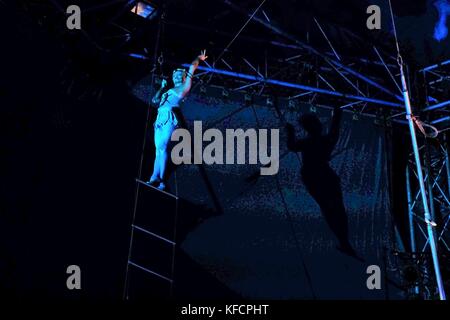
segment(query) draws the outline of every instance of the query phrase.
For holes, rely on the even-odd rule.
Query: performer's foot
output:
[[[147,183],[148,184],[155,187],[159,185],[161,182],[162,181],[158,178],[154,179],[150,178],[149,182],[148,180]]]
[[[166,186],[164,182],[160,182],[159,186],[158,187],[159,190],[165,191],[166,190]]]

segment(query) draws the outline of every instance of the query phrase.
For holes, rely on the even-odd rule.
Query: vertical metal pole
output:
[[[444,143],[445,161],[447,177],[447,189],[448,187],[447,193],[450,200],[450,164],[449,149],[448,138],[449,138],[447,133],[445,133],[444,136]],[[447,220],[444,224],[440,232],[440,235],[438,239],[440,239],[445,231],[447,226],[448,220],[448,216],[443,220]]]
[[[428,193],[429,205],[431,220],[435,221],[436,217],[434,204],[433,187],[433,177],[431,165],[431,152],[429,144],[426,140],[425,142],[425,146],[426,154],[424,158],[425,165],[425,169],[427,174],[427,181]],[[434,229],[433,228],[433,231],[436,237],[436,233]]]
[[[406,183],[408,206],[409,227],[410,231],[410,239],[411,253],[414,255],[418,254],[417,253],[416,244],[415,233],[414,222],[413,203],[413,199],[411,190],[410,177],[410,173],[409,164],[407,164],[406,167]],[[419,286],[415,286],[414,289],[415,294],[419,294],[420,290],[419,291]]]
[[[448,151],[448,140],[447,142],[448,136],[446,132],[444,138],[445,144],[444,142],[445,150],[445,159],[447,178],[447,184],[448,188],[447,192],[450,200],[450,163]]]
[[[427,228],[434,268],[439,294],[441,300],[446,300],[446,297],[443,283],[441,275],[436,243],[432,224],[431,223],[431,219],[423,176],[422,167],[419,149],[418,147],[416,133],[413,119],[410,99],[404,71],[403,64],[400,63],[401,78],[402,84],[403,94],[406,112],[406,117],[408,121],[415,160],[421,195],[424,211],[424,217],[427,224]]]
[[[178,221],[178,215],[179,205],[178,200],[179,202],[178,185],[176,173],[176,169],[174,172],[175,184],[176,197],[175,208],[174,225],[173,236],[173,240],[174,244],[172,248],[172,254],[171,273],[171,277],[173,280],[170,285],[170,296],[174,298],[174,293],[175,271],[175,263],[177,251],[177,247],[178,241],[177,237]]]
[[[406,168],[406,182],[408,206],[409,219],[410,237],[411,252],[416,252],[416,242],[415,238],[414,221],[414,217],[412,201],[412,195],[410,182],[409,165],[407,165]]]

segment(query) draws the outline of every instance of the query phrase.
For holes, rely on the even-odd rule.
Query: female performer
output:
[[[154,140],[156,151],[154,163],[153,173],[148,183],[163,191],[166,187],[165,182],[167,177],[165,176],[168,159],[168,152],[167,148],[173,132],[177,127],[179,123],[174,109],[179,107],[180,101],[187,95],[191,88],[193,75],[200,62],[207,60],[206,50],[203,50],[197,58],[192,63],[187,74],[185,69],[181,68],[174,70],[172,77],[174,87],[164,92],[167,86],[167,81],[162,79],[161,87],[153,98],[151,103],[159,105],[158,112],[156,120],[154,124]]]

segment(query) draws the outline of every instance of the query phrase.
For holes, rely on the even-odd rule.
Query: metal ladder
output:
[[[129,249],[126,270],[123,300],[129,300],[152,297],[171,298],[174,294],[175,259],[177,246],[176,238],[179,200],[178,196],[156,188],[139,179],[135,179],[137,183]]]

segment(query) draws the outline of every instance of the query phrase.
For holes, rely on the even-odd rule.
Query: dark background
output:
[[[1,5],[0,15],[2,40],[0,89],[1,175],[0,211],[1,289],[12,297],[70,298],[120,299],[127,253],[135,182],[144,134],[147,105],[131,91],[136,82],[147,76],[151,69],[148,62],[130,59],[119,52],[98,50],[84,38],[72,33],[64,33],[65,17],[29,9],[25,11],[22,2],[8,2]],[[394,169],[390,186],[395,215],[400,231],[405,231],[403,223],[405,218],[403,172],[407,144],[403,129],[393,132],[394,139],[388,146],[392,151],[391,165]],[[207,43],[219,52],[230,40],[225,38],[212,43],[206,36],[193,37],[179,36],[180,26],[168,31],[165,46],[168,56],[173,55],[164,67],[168,70],[174,66],[170,61],[182,62],[178,52],[183,51],[184,57],[193,57]],[[356,24],[355,14],[329,14],[338,7],[345,11],[350,7],[357,12],[364,4],[338,6],[337,2],[317,5],[312,2],[290,4],[286,1],[282,7],[271,3],[273,12],[288,11],[298,5],[306,16],[309,9],[318,14],[325,8],[330,9],[322,15],[338,25],[351,21]],[[65,266],[76,264],[82,268],[83,289],[80,293],[68,291],[65,286]],[[205,21],[203,27],[208,28],[206,4],[180,2],[178,12],[189,13],[190,18]],[[154,24],[137,33],[130,46],[144,40],[153,44],[156,28]],[[305,39],[305,32],[296,29],[299,16],[292,13],[290,32],[296,32]],[[226,18],[229,34],[233,35],[241,24],[232,23],[233,19]],[[441,51],[436,51],[435,57],[426,56],[432,61],[412,60],[418,65],[438,60]],[[341,50],[357,51],[354,46],[342,44]],[[91,29],[100,30],[93,20],[89,20]],[[257,34],[262,30],[253,29],[250,35]],[[187,28],[181,28],[185,33],[194,34]],[[241,43],[240,50],[251,50]],[[385,46],[392,47],[392,41]],[[172,19],[178,21],[176,14]]]

